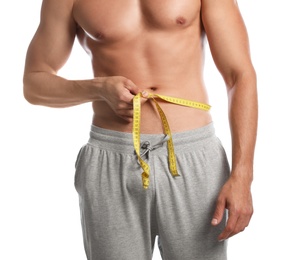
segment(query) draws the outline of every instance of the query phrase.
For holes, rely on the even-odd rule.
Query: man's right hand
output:
[[[102,84],[100,90],[100,95],[103,100],[109,105],[116,114],[118,116],[122,118],[128,122],[132,122],[133,116],[133,100],[134,96],[140,92],[140,89],[130,80],[124,77],[120,76],[114,76],[110,77],[98,78],[94,79],[97,80]]]

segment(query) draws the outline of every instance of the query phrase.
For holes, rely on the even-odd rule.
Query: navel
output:
[[[150,90],[153,92],[155,92],[157,89],[157,87],[153,87],[155,86],[151,87],[150,86]]]

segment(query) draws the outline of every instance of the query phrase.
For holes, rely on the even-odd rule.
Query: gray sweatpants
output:
[[[212,227],[211,222],[218,193],[229,176],[229,167],[225,152],[219,140],[215,134],[213,123],[195,130],[172,134],[174,143],[178,169],[180,176],[173,178],[169,171],[167,145],[167,138],[162,134],[157,135],[141,134],[141,149],[142,157],[150,164],[150,185],[147,191],[142,186],[142,170],[139,164],[133,147],[132,134],[108,130],[92,126],[88,143],[80,149],[76,163],[75,186],[79,196],[82,226],[85,249],[88,260],[151,260],[156,236],[159,235],[159,247],[163,260],[226,260],[226,242],[218,242],[217,237],[225,225],[226,216],[219,227]]]

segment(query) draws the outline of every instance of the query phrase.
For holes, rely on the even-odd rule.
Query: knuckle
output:
[[[107,79],[107,83],[110,85],[114,85],[115,87],[118,83],[118,77],[108,77]]]
[[[241,232],[245,229],[241,227],[236,227],[233,231],[234,234],[236,234]]]
[[[253,214],[253,209],[251,208],[244,208],[246,209],[242,209],[240,212],[241,215],[248,216],[252,216]]]
[[[121,117],[122,116],[123,116],[122,110],[118,109],[116,109],[115,112],[117,115]]]
[[[123,102],[118,102],[117,105],[117,109],[120,110],[124,109],[125,105]]]
[[[243,227],[239,228],[238,228],[234,230],[234,233],[237,234],[244,231],[246,229]]]
[[[224,200],[220,195],[217,200],[217,204],[223,204],[224,202]]]
[[[130,101],[130,99],[127,93],[126,92],[122,92],[119,96],[119,100],[123,102],[123,104],[124,104]]]
[[[220,197],[217,199],[217,207],[220,208],[224,207],[224,203],[225,205],[224,200],[224,199]]]
[[[232,208],[231,209],[231,215],[236,216],[238,216],[240,214],[240,210],[238,208],[234,207]]]
[[[232,233],[234,230],[234,226],[232,225],[228,225],[227,227],[226,225],[225,231],[228,233]]]
[[[123,84],[126,85],[131,85],[132,84],[131,80],[128,79],[124,77],[121,78]]]
[[[253,209],[251,208],[239,208],[233,207],[231,210],[233,215],[239,216],[243,216],[247,217],[252,216],[253,212]]]
[[[126,77],[120,76],[114,76],[114,78],[118,81],[123,81],[125,78]]]

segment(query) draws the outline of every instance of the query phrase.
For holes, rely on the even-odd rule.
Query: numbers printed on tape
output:
[[[177,165],[176,158],[174,150],[174,146],[172,138],[172,134],[166,117],[163,111],[160,106],[156,100],[157,98],[175,104],[184,106],[203,110],[208,111],[211,107],[210,105],[194,101],[178,98],[166,96],[155,94],[148,94],[147,99],[152,99],[155,104],[161,119],[164,129],[165,134],[169,136],[169,139],[167,143],[168,148],[169,160],[169,168],[172,176],[179,176],[177,169]],[[140,134],[141,112],[141,100],[142,94],[140,93],[135,95],[133,99],[133,138],[134,148],[136,152],[141,167],[144,171],[142,174],[142,184],[144,189],[148,189],[149,185],[150,168],[148,164],[141,158],[140,153]]]

